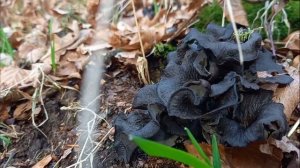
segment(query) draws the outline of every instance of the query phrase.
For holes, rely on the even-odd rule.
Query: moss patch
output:
[[[199,15],[199,22],[196,23],[194,27],[201,31],[204,31],[207,25],[208,24],[212,22],[221,25],[222,21],[222,13],[223,15],[222,9],[217,2],[212,3],[212,4],[205,6],[202,10]],[[293,1],[289,1],[285,8],[285,10],[288,16],[288,21],[289,19],[291,29],[289,30],[292,32],[300,29],[300,1],[291,0]],[[256,16],[258,11],[264,7],[264,2],[258,3],[251,3],[244,0],[243,3],[244,8],[247,14],[248,20],[251,27],[254,28],[260,27],[260,19],[256,20],[256,22],[252,25],[253,22]],[[284,39],[288,34],[288,29],[284,23],[282,18],[283,18],[282,12],[276,16],[275,21],[276,21],[274,30],[273,34],[274,40],[278,41]],[[264,39],[267,35],[263,32],[262,32]]]

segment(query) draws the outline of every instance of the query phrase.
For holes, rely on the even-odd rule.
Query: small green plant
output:
[[[2,67],[6,66],[12,62],[14,56],[14,52],[12,47],[8,39],[8,38],[3,30],[2,26],[1,28],[0,26],[0,55],[1,53],[0,58],[0,67]],[[3,54],[5,55],[2,55]]]
[[[199,154],[202,158],[202,159],[198,158],[195,156],[191,154],[184,151],[180,150],[149,140],[141,138],[136,136],[130,135],[130,139],[134,141],[141,149],[149,155],[152,156],[165,158],[180,162],[193,167],[196,168],[221,168],[221,163],[217,140],[215,135],[212,136],[212,147],[213,159],[212,164],[209,159],[188,128],[185,128],[189,138]]]
[[[175,49],[177,48],[172,45],[168,43],[162,44],[164,43],[159,43],[155,45],[154,50],[154,56],[157,57],[161,57],[166,58],[168,53],[172,51],[177,50]]]
[[[155,0],[153,4],[154,6],[154,13],[155,15],[159,12],[160,8],[160,4],[156,1],[158,0]]]
[[[53,19],[51,18],[49,22],[49,30],[50,44],[51,56],[50,54],[51,58],[51,64],[52,70],[55,74],[57,67],[57,66],[55,58],[55,49],[54,36],[52,35],[52,31]]]
[[[1,28],[0,26],[0,53],[6,53],[13,57],[14,55],[13,49],[8,39],[8,38],[3,30],[2,26]]]
[[[254,34],[254,31],[262,29],[264,27],[261,27],[252,29],[250,28],[246,29],[242,28],[238,29],[238,33],[233,33],[232,38],[232,39],[236,39],[237,34],[239,38],[241,42],[246,42],[250,37],[253,32]]]
[[[0,134],[0,141],[3,147],[6,148],[11,144],[11,142],[10,138],[2,134]]]

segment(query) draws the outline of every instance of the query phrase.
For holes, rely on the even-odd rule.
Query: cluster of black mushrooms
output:
[[[239,53],[232,26],[220,27],[214,24],[209,24],[204,34],[192,28],[178,46],[176,51],[168,53],[167,64],[158,83],[147,85],[140,89],[133,101],[133,108],[138,109],[127,116],[121,112],[114,120],[115,132],[115,139],[114,146],[120,158],[126,162],[130,161],[132,154],[137,147],[127,136],[131,134],[170,145],[174,144],[174,140],[179,137],[187,137],[183,127],[189,128],[199,141],[205,139],[208,143],[212,134],[216,134],[220,143],[227,146],[242,147],[254,141],[266,139],[270,136],[279,139],[287,133],[288,127],[283,105],[272,101],[273,92],[261,88],[261,84],[279,84],[279,87],[290,84],[293,80],[276,61],[271,52],[261,46],[261,35],[255,31],[241,44],[243,55],[243,65],[240,61]],[[257,72],[264,72],[268,74],[265,78],[258,77]],[[239,30],[248,30],[240,26]]]

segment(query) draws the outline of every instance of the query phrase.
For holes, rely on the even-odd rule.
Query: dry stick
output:
[[[300,124],[300,118],[298,118],[298,119],[294,125],[288,133],[287,137],[289,138],[296,130]]]
[[[137,19],[135,6],[134,1],[135,0],[131,0],[131,2],[133,10],[135,21],[137,29],[137,31],[139,39],[141,49],[143,57],[142,60],[143,62],[144,60],[145,66],[143,69],[145,71],[141,71],[143,72],[142,77],[144,76],[145,77],[141,79],[145,80],[143,81],[145,84],[149,84],[150,82],[150,77],[148,67],[148,62],[146,58],[144,49],[143,45],[140,31],[140,27]]]
[[[233,13],[232,6],[230,0],[226,0],[225,2],[227,5],[227,7],[230,19],[231,22],[234,30],[235,35],[236,34],[235,38],[236,36],[236,39],[238,47],[240,62],[240,63],[243,68],[243,63],[244,61],[242,49],[241,45],[238,31],[235,23],[235,19]]]

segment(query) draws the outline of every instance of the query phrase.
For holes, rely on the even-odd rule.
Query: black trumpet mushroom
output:
[[[282,85],[287,85],[294,80],[287,74],[286,74],[282,66],[276,63],[275,59],[271,52],[261,46],[261,37],[257,32],[253,32],[241,45],[244,58],[243,66],[241,66],[238,49],[233,33],[233,29],[231,25],[225,27],[221,27],[209,23],[206,33],[200,33],[195,29],[191,29],[184,39],[179,44],[176,51],[168,53],[167,64],[158,83],[147,85],[140,89],[133,101],[132,107],[138,110],[126,116],[121,113],[114,121],[115,129],[115,148],[121,159],[126,162],[130,161],[132,153],[137,147],[134,143],[128,140],[128,134],[139,136],[172,145],[177,136],[185,136],[184,127],[188,127],[197,138],[203,137],[210,143],[210,135],[216,134],[221,143],[228,146],[244,147],[251,142],[259,140],[264,140],[271,136],[274,138],[279,139],[287,133],[288,127],[283,105],[272,101],[273,92],[260,87],[261,84],[270,83],[274,83]],[[265,72],[270,74],[265,78],[258,77],[257,72]],[[243,31],[248,31],[244,28],[239,28]]]

